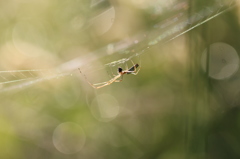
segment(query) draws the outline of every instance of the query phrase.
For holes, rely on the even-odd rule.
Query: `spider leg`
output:
[[[120,80],[116,80],[119,78],[121,77],[119,77],[115,79],[116,78],[114,78],[106,82],[104,82],[93,84],[95,86],[100,85],[104,85],[110,83],[117,82],[121,82],[122,80],[122,76]],[[117,76],[116,74],[115,76]],[[113,81],[112,82],[112,80],[113,80]]]
[[[134,65],[135,65],[133,61],[131,59],[131,61],[134,67]]]
[[[137,69],[133,61],[131,60],[132,63],[134,67],[134,71],[132,72],[136,72]]]
[[[140,70],[141,66],[141,60],[140,63],[138,70],[137,69],[135,65],[132,60],[130,61],[133,63],[134,69],[134,71],[130,74],[137,75]]]
[[[96,87],[87,79],[86,75],[81,72],[80,68],[78,68],[80,72],[84,77],[85,79],[88,83],[90,85],[94,88]]]
[[[116,80],[122,76],[120,75],[117,76],[107,82],[102,82],[104,83],[106,83],[100,86],[95,87],[93,84],[93,88],[98,89],[104,87],[113,83],[114,82],[118,82],[122,81],[122,79],[120,80]],[[101,84],[101,83],[100,82],[100,84]]]
[[[103,82],[99,83],[93,84],[94,86],[107,84],[107,82]]]
[[[121,79],[120,80],[116,80],[113,82],[122,82],[123,80],[123,75],[121,75]]]
[[[113,77],[118,76],[114,74],[112,69],[113,68],[109,66],[111,71],[111,73]],[[112,78],[109,73],[108,74],[110,78]]]
[[[131,73],[131,74],[136,75],[137,75],[140,70],[140,66],[139,69],[136,71]]]
[[[126,70],[128,70],[128,66],[126,62],[126,67],[125,65]]]
[[[93,84],[90,82],[88,80],[86,76],[86,75],[81,72],[80,68],[78,68],[80,72],[84,77],[85,79],[88,83],[90,85],[94,88],[97,89],[104,87],[111,84],[116,81],[118,82],[121,80],[116,80],[122,76],[121,74],[120,76],[120,74],[109,80],[110,81],[95,84]],[[96,86],[96,85],[100,85],[101,86]]]
[[[98,89],[98,87],[97,87],[89,81],[88,80],[86,76],[86,75],[81,72],[80,68],[78,68],[80,72],[84,77],[85,79],[88,83],[88,84],[92,86],[93,88]]]
[[[137,75],[140,70],[140,66],[137,72],[136,70],[133,71],[124,71],[125,73],[129,73],[135,75]]]
[[[112,77],[109,72],[108,70],[107,72],[109,77],[112,78]],[[113,78],[115,76],[112,72]]]
[[[141,65],[139,65],[138,70],[137,70],[136,66],[134,72],[130,74],[137,75],[141,68]],[[137,71],[136,70],[137,70]]]
[[[106,86],[112,84],[110,83],[106,83],[106,84],[96,87],[95,86],[92,88],[98,89]]]

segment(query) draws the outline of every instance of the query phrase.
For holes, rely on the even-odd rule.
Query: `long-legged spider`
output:
[[[137,75],[140,70],[140,68],[139,64],[134,64],[132,60],[131,62],[133,63],[133,65],[130,69],[126,68],[126,70],[123,70],[120,66],[118,69],[118,75],[114,75],[114,77],[108,81],[100,83],[93,84],[90,82],[88,80],[86,76],[86,75],[81,72],[80,68],[78,68],[81,74],[83,74],[83,75],[85,79],[93,88],[98,89],[106,86],[111,84],[115,82],[121,82],[123,79],[123,75],[126,74],[130,74]],[[138,66],[139,68],[137,71]]]

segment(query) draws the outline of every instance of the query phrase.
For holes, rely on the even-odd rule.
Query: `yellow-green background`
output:
[[[221,81],[208,78],[200,66],[201,54],[206,47],[215,42],[225,42],[235,47],[239,52],[239,35],[238,6],[191,31],[166,43],[163,41],[147,49],[149,43],[158,32],[154,29],[155,24],[167,24],[173,16],[183,14],[182,18],[188,18],[196,12],[207,6],[217,6],[222,9],[220,4],[215,1],[200,0],[195,2],[175,0],[170,1],[124,0],[113,0],[94,7],[90,0],[42,0],[11,0],[0,2],[0,70],[26,70],[54,68],[72,59],[84,57],[91,53],[96,60],[85,59],[79,64],[91,82],[96,83],[109,80],[108,72],[116,72],[118,66],[125,68],[125,63],[110,68],[104,65],[130,56],[145,50],[143,54],[131,59],[142,66],[138,76],[126,75],[122,83],[116,83],[98,90],[93,89],[84,79],[77,69],[71,70],[69,75],[40,82],[26,86],[18,87],[0,94],[0,159],[40,159],[44,158],[51,159],[79,158],[92,159],[115,159],[119,158],[166,159],[203,158],[216,159],[236,158],[240,157],[240,120],[238,100],[238,95],[232,93],[231,89],[239,87],[237,81],[233,86],[229,86],[235,78]],[[71,151],[75,144],[79,144],[78,137],[83,139],[83,147],[76,153],[67,154],[58,150],[53,143],[55,130],[61,124],[70,122],[80,126],[75,130],[70,130],[65,134],[67,146]],[[115,15],[110,29],[99,35],[97,29],[101,25],[92,19],[111,6],[115,8]],[[118,42],[125,44],[141,41],[144,36],[142,44],[127,47],[126,50],[100,56],[98,50]],[[113,118],[102,118],[98,111],[97,103],[106,104],[107,115],[117,113]],[[2,81],[10,81],[14,78],[8,73],[2,74]],[[40,71],[33,74],[42,78],[50,73]],[[11,84],[2,84],[0,89],[7,88]],[[224,94],[224,88],[229,87],[230,93]],[[13,73],[20,78],[27,74]],[[166,30],[178,23],[174,23],[165,28]],[[229,1],[220,1],[224,6]],[[129,60],[127,64],[130,68],[132,64]],[[175,4],[180,4],[177,10]],[[83,130],[83,134],[77,133]]]

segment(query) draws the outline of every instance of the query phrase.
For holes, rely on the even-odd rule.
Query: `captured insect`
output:
[[[137,75],[140,70],[140,68],[139,64],[134,64],[132,60],[131,62],[133,63],[133,65],[130,69],[126,68],[126,70],[123,70],[120,66],[118,69],[118,75],[113,75],[114,77],[108,81],[100,83],[93,84],[90,82],[88,80],[86,76],[86,75],[81,72],[80,68],[78,68],[81,74],[84,74],[82,75],[86,78],[85,79],[93,88],[98,89],[109,85],[115,82],[122,82],[123,80],[123,75],[126,74],[130,74]],[[138,67],[138,71],[137,69]]]

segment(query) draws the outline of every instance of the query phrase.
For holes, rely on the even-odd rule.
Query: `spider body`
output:
[[[83,74],[86,80],[93,88],[98,89],[106,86],[111,84],[115,82],[121,82],[123,79],[123,75],[126,74],[130,74],[137,75],[140,70],[140,68],[139,64],[134,64],[132,61],[133,65],[130,69],[123,70],[120,66],[118,69],[118,75],[113,75],[115,76],[111,79],[109,81],[95,84],[92,84],[92,83],[88,81],[87,77]],[[79,69],[79,70],[82,75],[81,69],[80,71],[80,67]],[[138,66],[139,68],[137,71]]]
[[[139,67],[139,64],[136,64],[133,66],[129,69],[127,70],[130,71],[130,72],[126,73],[128,74],[132,74],[131,73],[131,71],[134,71]]]
[[[120,66],[118,69],[118,72],[119,74],[123,72],[123,70]]]

